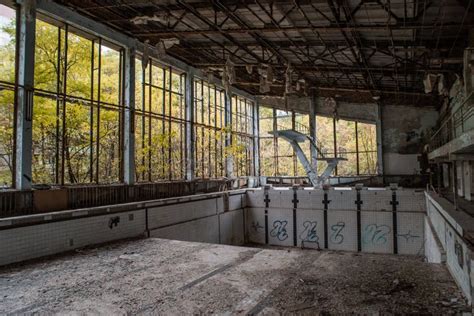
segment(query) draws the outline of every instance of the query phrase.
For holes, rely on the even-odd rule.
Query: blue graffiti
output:
[[[366,226],[365,226],[363,234],[362,241],[365,244],[381,245],[386,244],[387,240],[387,235],[390,233],[391,229],[389,226],[385,225],[370,224]]]
[[[278,240],[283,241],[287,239],[288,238],[288,234],[286,228],[288,221],[274,221],[273,224],[273,228],[270,233],[270,236],[278,238]]]
[[[335,244],[342,244],[342,243],[344,240],[344,236],[342,233],[345,227],[345,222],[338,222],[338,223],[331,226],[331,230],[332,232],[330,238],[331,242]]]
[[[318,243],[319,239],[317,235],[317,221],[305,221],[303,224],[304,230],[300,235],[300,239],[305,242]]]

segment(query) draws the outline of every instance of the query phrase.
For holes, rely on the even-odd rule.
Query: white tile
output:
[[[332,250],[336,250],[357,251],[357,221],[356,212],[352,211],[328,211],[328,248]]]
[[[393,227],[392,212],[377,212],[365,211],[361,213],[361,247],[363,252],[376,253],[393,253]]]
[[[305,248],[323,249],[325,244],[324,241],[324,210],[306,209],[304,210],[300,209],[297,212],[297,229],[298,247],[302,247],[302,243]]]
[[[330,202],[328,206],[328,210],[357,210],[357,207],[355,203],[357,199],[356,190],[336,190],[332,189],[328,191],[328,199]]]
[[[247,208],[246,211],[246,218],[245,218],[248,240],[250,242],[261,244],[265,244],[265,210],[262,208]]]
[[[293,209],[271,209],[268,213],[268,228],[269,244],[273,245],[286,246],[294,246],[293,223]]]

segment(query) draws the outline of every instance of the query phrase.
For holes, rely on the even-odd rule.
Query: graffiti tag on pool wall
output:
[[[388,234],[391,232],[391,228],[387,225],[368,224],[370,225],[366,225],[363,231],[362,238],[362,242],[365,244],[382,245],[386,244],[388,239]]]
[[[304,242],[317,243],[319,242],[319,238],[317,235],[317,221],[305,221],[303,224],[304,231],[300,234],[300,239]]]
[[[282,241],[286,240],[288,237],[288,235],[286,227],[288,223],[288,221],[281,221],[278,220],[274,221],[272,226],[273,228],[270,232],[270,236],[275,237],[279,240]]]
[[[343,233],[342,233],[345,227],[345,222],[338,222],[338,223],[331,226],[331,230],[332,232],[330,238],[331,242],[334,244],[342,244],[343,240],[344,242],[344,237]]]
[[[254,231],[254,232],[258,233],[260,231],[258,230],[262,230],[265,228],[261,225],[260,224],[257,220],[257,222],[252,222],[252,227]]]
[[[405,242],[408,243],[410,242],[413,243],[418,239],[416,238],[420,238],[420,236],[418,235],[414,235],[410,229],[407,233],[403,234],[398,234],[397,236],[405,239]]]

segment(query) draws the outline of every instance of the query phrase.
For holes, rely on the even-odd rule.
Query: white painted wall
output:
[[[304,190],[297,190],[296,225],[296,234],[294,234],[294,225],[293,208],[294,190],[268,189],[267,194],[270,201],[267,209],[264,202],[265,196],[265,190],[247,191],[248,205],[255,206],[246,208],[246,233],[249,241],[255,243],[266,244],[265,233],[268,233],[268,243],[272,245],[293,246],[296,238],[296,245],[311,248],[325,248],[325,231],[327,235],[328,249],[335,250],[358,251],[357,201],[357,191],[353,189],[331,189],[327,191],[328,198],[327,223],[324,222],[324,191],[316,189]],[[363,252],[380,253],[394,253],[394,232],[392,206],[392,190],[369,190],[365,189],[360,191],[361,201],[361,247]],[[400,189],[396,191],[397,195],[397,230],[396,235],[399,254],[423,255],[424,237],[425,198],[422,191]]]
[[[191,199],[187,197],[143,203],[132,203],[125,205],[79,210],[29,216],[10,219],[0,219],[0,265],[8,264],[55,254],[86,246],[133,237],[142,237],[146,235],[147,223],[151,236],[157,237],[191,241],[240,245],[244,244],[244,213],[242,208],[245,204],[245,194],[238,194],[228,195],[222,194],[222,196],[203,197],[199,200],[181,203],[179,201]],[[126,211],[127,208],[135,209],[137,204],[150,207],[138,210]],[[107,213],[116,208],[116,213],[101,215],[93,215],[98,212]],[[165,203],[169,205],[152,206]],[[192,199],[200,198],[195,195]]]
[[[8,264],[59,253],[72,250],[89,245],[102,243],[120,239],[143,236],[145,230],[145,210],[136,211],[92,217],[81,218],[65,221],[54,222],[45,224],[35,225],[4,230],[0,230],[0,265]],[[110,222],[117,217],[119,220],[116,225]]]
[[[427,207],[428,211],[427,213],[432,227],[442,247],[441,254],[446,253],[446,263],[450,272],[470,303],[472,302],[472,293],[473,275],[471,275],[472,267],[472,261],[473,255],[470,249],[462,238],[462,228],[456,222],[454,218],[450,216],[449,212],[442,207],[439,203],[428,194],[426,194]],[[432,251],[431,244],[429,251]],[[434,256],[429,255],[428,259]]]

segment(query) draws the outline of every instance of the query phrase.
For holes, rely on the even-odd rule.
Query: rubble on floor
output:
[[[37,313],[162,314],[234,313],[238,314],[279,313],[434,313],[438,314],[457,313],[469,310],[461,294],[445,266],[425,263],[418,257],[293,249],[266,249],[186,242],[150,238],[111,244],[95,248],[89,248],[70,254],[0,269],[0,314],[17,313]]]

